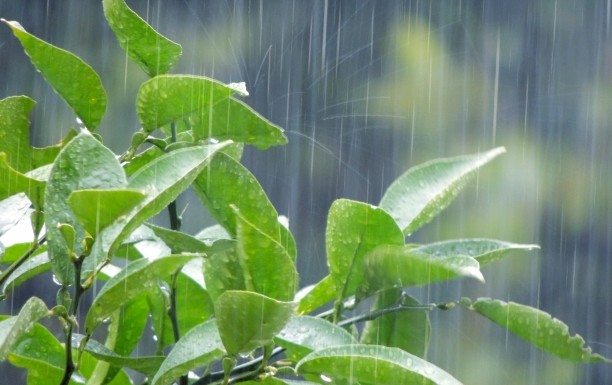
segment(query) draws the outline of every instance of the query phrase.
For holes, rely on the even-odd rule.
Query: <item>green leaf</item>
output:
[[[280,243],[261,230],[246,218],[236,208],[237,228],[237,248],[241,263],[247,290],[256,292],[281,301],[289,301],[293,300],[298,283],[298,275],[291,257]]]
[[[9,231],[21,221],[23,220],[30,210],[31,202],[24,194],[16,194],[0,201],[0,237]],[[15,259],[8,259],[5,255],[0,261],[11,262]],[[25,247],[26,249],[31,246],[31,242],[28,242]],[[17,256],[22,255],[18,251]]]
[[[292,317],[275,339],[276,343],[286,349],[287,357],[293,361],[298,361],[311,352],[334,346],[351,344],[356,342],[352,335],[342,328],[330,322],[323,319],[309,316]]]
[[[502,146],[489,151],[479,154],[434,160],[412,168],[395,180],[387,190],[380,203],[380,207],[386,210],[395,220],[405,234],[410,234],[427,223],[448,206],[470,179],[476,176],[479,168],[506,151]]]
[[[218,297],[215,306],[215,313],[221,341],[230,355],[236,355],[240,353],[247,353],[259,347],[270,344],[275,336],[281,331],[288,321],[294,309],[294,302],[282,302],[257,293],[244,291],[226,291]]]
[[[462,384],[449,374],[433,364],[399,349],[380,346],[364,345],[342,345],[313,352],[300,361],[295,369],[297,373],[303,375],[316,375],[321,377],[321,383],[331,382],[338,385],[351,384],[371,385],[388,384],[406,385],[410,384],[445,385],[458,385]]]
[[[307,314],[335,299],[335,286],[331,275],[327,275],[320,281],[307,290],[299,299],[299,304],[296,312],[299,314]],[[299,296],[304,288],[298,292],[298,296]]]
[[[13,96],[0,100],[0,153],[4,152],[8,155],[7,164],[11,164],[14,169],[23,174],[33,168],[31,153],[30,139],[29,130],[30,122],[28,117],[35,104],[34,100],[26,96]]]
[[[334,281],[337,299],[343,299],[355,294],[357,288],[363,284],[364,275],[363,258],[368,252],[380,245],[388,244],[402,246],[404,245],[404,236],[393,219],[383,210],[368,204],[344,199],[334,201],[329,211],[326,232],[326,245],[327,257],[331,276]]]
[[[167,73],[174,65],[180,57],[182,53],[182,49],[180,45],[168,39],[156,31],[139,16],[135,12],[131,10],[123,0],[103,0],[104,13],[109,25],[115,34],[121,47],[125,50],[130,58],[135,62],[150,76],[154,76]]]
[[[191,147],[170,152],[155,159],[131,175],[127,187],[144,192],[146,196],[137,206],[124,217],[102,230],[93,246],[91,255],[86,259],[83,271],[85,276],[92,273],[99,265],[112,256],[114,252],[128,236],[149,218],[163,210],[183,192],[205,168],[214,153],[225,147],[229,143],[225,142],[219,144]]]
[[[242,216],[252,223],[257,223],[258,228],[275,240],[280,242],[280,225],[278,219],[278,214],[257,180],[245,167],[233,158],[223,153],[215,155],[206,171],[200,174],[196,180],[194,186],[196,192],[208,209],[211,214],[229,233],[232,237],[236,237],[237,231],[237,220],[236,215],[231,205],[237,206]]]
[[[541,349],[550,354],[569,361],[581,363],[596,362],[604,362],[612,364],[612,360],[592,352],[591,347],[584,347],[586,341],[579,335],[571,336],[567,325],[543,311],[532,307],[512,302],[507,302],[489,298],[481,298],[472,303],[467,298],[463,298],[461,302],[467,308],[489,319]]]
[[[194,257],[193,255],[171,255],[153,260],[143,259],[132,262],[125,267],[121,272],[110,279],[102,288],[98,293],[89,310],[84,324],[87,334],[91,334],[97,325],[111,315],[117,309],[130,300],[136,297],[140,294],[155,289],[156,285],[156,278],[160,278],[178,269]]]
[[[219,102],[230,97],[234,90],[221,82],[205,77],[185,75],[159,75],[142,84],[137,95],[136,106],[138,116],[144,130],[149,132],[189,115],[211,109]]]
[[[97,235],[99,231],[128,213],[144,199],[145,195],[140,191],[129,189],[85,189],[73,191],[69,196],[68,201],[70,207],[81,225],[83,225],[86,231],[93,236]]]
[[[189,253],[203,253],[205,254],[214,252],[215,250],[214,246],[206,243],[188,234],[178,231],[176,231],[150,224],[146,224],[155,234],[158,237],[170,248],[173,254],[177,254],[186,252]]]
[[[17,287],[18,287],[32,278],[37,276],[47,271],[52,267],[48,257],[48,253],[44,252],[45,248],[40,248],[40,253],[29,258],[9,275],[5,282],[2,285],[0,293],[0,299],[4,298]]]
[[[382,289],[390,288],[395,286],[402,287],[425,285],[435,282],[448,280],[460,277],[471,277],[484,282],[484,278],[480,272],[478,263],[473,257],[463,256],[439,257],[434,258],[426,254],[415,253],[410,247],[403,247],[391,245],[385,245],[375,249],[364,257],[364,269],[366,277],[365,293],[370,294]]]
[[[235,243],[232,241],[221,240],[217,242],[229,243],[232,246],[222,251],[217,252],[207,258],[204,259],[204,277],[208,293],[214,302],[224,292],[230,290],[247,290],[244,277],[244,273]]]
[[[362,332],[360,342],[364,344],[373,345],[382,345],[390,347],[397,347],[416,356],[424,358],[426,354],[431,334],[431,325],[427,310],[407,309],[405,311],[388,313],[366,323]],[[401,304],[408,307],[421,305],[416,299],[402,294],[402,290],[397,288],[384,291],[378,294],[376,301],[372,307],[372,311],[388,308],[398,304],[401,299]]]
[[[0,200],[5,199],[19,193],[25,193],[33,204],[38,208],[42,207],[44,200],[44,196],[45,182],[38,179],[32,176],[29,176],[30,172],[23,174],[12,168],[8,163],[6,153],[0,153],[0,178],[3,182],[0,186]]]
[[[30,34],[17,22],[0,19],[8,25],[21,43],[26,53],[30,58],[33,64],[41,73],[57,94],[70,106],[86,127],[92,130],[98,126],[106,110],[107,97],[100,78],[92,68],[72,53],[49,44]]]
[[[152,381],[152,385],[165,385],[172,384],[175,379],[183,375],[189,371],[198,367],[209,365],[213,362],[221,358],[226,354],[216,325],[215,320],[209,320],[193,328],[179,340],[163,362]]]
[[[212,138],[219,140],[225,140],[230,139],[234,141],[254,145],[263,150],[273,146],[287,144],[287,139],[280,127],[270,122],[242,101],[231,98],[215,101],[213,109],[200,109],[188,117],[192,127],[194,139],[198,140]]]
[[[43,301],[36,297],[31,297],[23,306],[17,316],[0,321],[0,361],[4,361],[7,357],[14,346],[19,340],[23,336],[27,333],[38,320],[49,315],[49,311]]]
[[[513,251],[531,251],[535,249],[539,249],[539,246],[528,244],[518,244],[502,241],[490,239],[459,239],[455,240],[443,241],[416,247],[411,251],[415,252],[427,254],[433,257],[450,256],[470,256],[477,260],[481,266],[497,261]]]
[[[50,258],[56,278],[62,284],[67,285],[73,283],[74,278],[73,265],[68,252],[73,246],[75,255],[80,255],[84,252],[83,241],[85,237],[85,230],[72,211],[68,202],[68,198],[73,191],[83,189],[106,189],[127,187],[127,179],[113,152],[87,132],[83,132],[76,137],[62,149],[53,165],[45,193],[45,221]],[[68,224],[75,228],[77,237],[74,245],[66,245],[58,226],[62,224]]]

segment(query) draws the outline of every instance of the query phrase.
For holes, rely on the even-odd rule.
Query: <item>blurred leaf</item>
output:
[[[135,62],[150,76],[154,76],[167,73],[174,65],[180,57],[182,53],[182,49],[180,45],[168,39],[156,31],[139,16],[129,8],[123,0],[103,0],[104,13],[109,25],[115,34],[121,47],[125,50],[130,58]]]
[[[433,160],[412,168],[395,180],[386,191],[380,203],[380,207],[387,211],[395,220],[404,233],[408,235],[430,221],[450,204],[471,178],[475,177],[479,168],[506,151],[502,146],[483,153],[472,155]]]
[[[234,91],[226,85],[213,79],[203,77],[187,75],[159,75],[142,84],[137,95],[136,106],[139,119],[145,131],[150,132],[172,122],[189,115],[211,109],[219,102],[230,97]]]
[[[229,139],[238,142],[254,145],[263,150],[273,146],[287,144],[287,139],[280,127],[270,122],[242,101],[231,98],[226,98],[215,102],[213,109],[200,109],[188,117],[193,130],[194,140],[213,138],[217,140],[225,140]]]
[[[73,266],[68,251],[73,248],[76,255],[81,255],[83,251],[83,241],[85,237],[85,231],[72,211],[68,202],[68,198],[73,191],[81,189],[98,189],[121,188],[126,187],[127,179],[113,152],[107,148],[89,133],[83,132],[76,137],[62,149],[53,165],[45,193],[45,221],[50,258],[56,279],[65,286],[74,282]],[[76,231],[76,240],[74,245],[66,245],[58,226],[62,224],[70,224]]]
[[[226,154],[220,153],[214,156],[208,168],[198,176],[194,185],[196,192],[208,209],[211,214],[229,233],[233,238],[237,234],[237,221],[236,214],[230,206],[234,205],[239,209],[242,216],[252,223],[257,223],[258,228],[275,240],[280,242],[280,225],[278,221],[278,214],[257,180],[242,164]]]
[[[426,353],[431,335],[431,326],[427,310],[407,309],[405,311],[388,313],[366,323],[362,332],[360,342],[364,344],[373,345],[382,345],[390,347],[397,347],[416,356],[424,358]],[[372,311],[388,308],[399,303],[400,299],[402,304],[409,307],[422,305],[417,300],[409,296],[403,296],[401,289],[396,288],[384,291],[378,294],[376,301],[372,307]]]
[[[143,191],[147,197],[127,215],[101,231],[93,246],[91,255],[86,259],[83,269],[84,276],[93,273],[98,265],[111,256],[126,238],[149,218],[163,210],[183,192],[205,168],[213,154],[226,146],[227,142],[212,145],[191,147],[170,152],[155,159],[131,175],[127,188]]]
[[[363,261],[364,255],[378,246],[387,244],[400,246],[404,246],[404,236],[393,219],[384,211],[368,204],[344,199],[337,199],[332,205],[329,211],[326,233],[326,247],[328,263],[330,270],[330,274],[334,282],[337,299],[343,299],[355,294],[357,288],[363,284],[364,274]]]
[[[237,226],[237,249],[244,276],[246,289],[250,291],[255,291],[266,296],[282,301],[292,301],[298,284],[298,275],[293,262],[286,249],[277,241],[261,230],[246,218],[233,206],[236,210]]]
[[[290,380],[286,378],[280,378],[268,376],[262,380],[258,381],[247,381],[239,383],[245,385],[316,385],[316,383],[308,381],[298,380]]]
[[[470,256],[477,260],[481,266],[494,262],[504,257],[511,252],[516,251],[530,251],[536,249],[540,246],[528,244],[518,244],[502,241],[490,239],[458,239],[453,240],[438,242],[416,247],[412,249],[413,252],[427,254],[433,257],[464,256]]]
[[[581,363],[596,362],[604,362],[612,364],[612,360],[593,353],[590,347],[584,347],[585,341],[580,335],[570,336],[567,325],[544,311],[525,305],[488,298],[481,298],[471,303],[468,298],[463,298],[461,302],[467,308],[489,319],[541,349],[550,354],[569,361]]]
[[[7,161],[7,153],[0,153],[0,178],[3,182],[0,186],[0,199],[5,199],[19,193],[25,193],[34,206],[40,209],[44,202],[44,196],[45,182],[26,174],[23,174],[17,171],[10,166]]]
[[[23,220],[30,208],[32,202],[23,194],[16,194],[0,201],[0,236],[8,232],[22,220]],[[0,259],[0,261],[7,262],[13,262],[5,256]],[[32,242],[28,242],[28,249]],[[22,253],[18,253],[19,256]]]
[[[31,152],[29,129],[30,125],[29,116],[36,102],[27,96],[13,96],[0,100],[0,153],[5,152],[8,158],[6,163],[11,165],[17,172],[24,173],[33,168]]]
[[[309,291],[304,294],[299,300],[298,308],[296,312],[299,314],[307,314],[318,308],[319,308],[335,299],[335,287],[331,275],[328,275],[311,287]]]
[[[17,316],[11,317],[0,322],[0,361],[4,361],[20,338],[28,332],[38,320],[49,315],[49,311],[43,301],[36,297],[31,297],[23,306]]]
[[[408,247],[385,245],[375,249],[364,257],[364,269],[366,277],[365,293],[370,294],[382,289],[390,288],[395,286],[404,287],[426,285],[440,281],[444,281],[459,277],[471,277],[484,282],[484,279],[479,269],[479,264],[474,258],[466,256],[432,257],[426,254],[415,253]]]
[[[149,224],[147,225],[155,234],[158,237],[172,250],[172,253],[177,254],[185,252],[198,253],[211,253],[215,250],[214,246],[208,244],[188,234]]]
[[[296,372],[301,375],[310,374],[323,377],[320,382],[331,382],[338,385],[351,384],[372,385],[387,384],[460,385],[461,383],[440,368],[429,362],[396,348],[379,346],[351,344],[333,347],[313,352],[300,361],[296,368]]]
[[[352,335],[342,328],[330,322],[323,319],[309,316],[298,316],[289,318],[289,321],[282,330],[275,338],[276,343],[286,349],[287,357],[293,361],[298,361],[311,352],[334,346],[351,344],[356,342]]]
[[[141,192],[136,190],[126,189],[84,189],[73,191],[68,198],[68,202],[79,223],[83,225],[86,231],[93,236],[96,236],[100,230],[111,224],[119,218],[129,212],[143,200],[146,196]]]
[[[200,366],[206,366],[226,355],[216,325],[215,320],[209,320],[193,328],[179,340],[164,361],[152,381],[152,385],[167,385],[172,384],[175,379]]]
[[[8,25],[21,43],[26,53],[30,58],[33,64],[41,73],[57,94],[70,106],[86,127],[92,130],[98,126],[105,112],[107,100],[105,91],[98,75],[90,66],[72,53],[49,44],[27,32],[18,22],[0,19]]]
[[[5,298],[7,294],[32,278],[37,276],[44,272],[48,271],[51,267],[50,260],[49,262],[48,254],[43,251],[47,248],[39,248],[39,254],[29,258],[7,277],[6,281],[3,282],[0,293],[0,299]]]
[[[98,293],[91,306],[87,314],[84,324],[87,333],[91,334],[97,325],[108,317],[121,306],[142,293],[155,289],[156,282],[156,278],[162,277],[178,269],[195,256],[192,255],[172,255],[152,260],[142,259],[132,262],[125,267],[122,272],[111,278],[102,288]]]
[[[257,348],[271,343],[276,335],[281,331],[288,321],[294,309],[294,302],[282,302],[257,293],[244,291],[226,291],[217,298],[215,305],[215,313],[220,336],[224,346],[230,355],[236,355],[240,353],[247,353]]]

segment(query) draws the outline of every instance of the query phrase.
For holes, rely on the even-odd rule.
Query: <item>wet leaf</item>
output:
[[[0,153],[7,153],[7,164],[10,164],[17,172],[24,173],[34,168],[32,162],[29,129],[30,125],[29,116],[36,102],[27,96],[13,96],[0,100]]]
[[[207,258],[204,259],[204,277],[208,293],[214,302],[224,292],[230,290],[247,290],[245,282],[243,270],[235,242],[231,241],[233,245],[222,251],[217,252]]]
[[[140,191],[129,189],[85,189],[73,191],[68,198],[68,202],[72,210],[79,222],[90,235],[96,236],[100,230],[106,227],[128,213],[144,199],[145,195]]]
[[[569,361],[582,363],[595,362],[604,362],[612,364],[612,360],[591,352],[591,347],[585,347],[585,340],[579,335],[571,336],[567,325],[544,311],[525,305],[488,298],[480,298],[473,302],[465,298],[460,302],[469,309],[489,319],[541,349],[550,354]]]
[[[143,259],[137,260],[127,265],[121,272],[110,279],[106,283],[98,293],[91,306],[87,314],[84,324],[87,333],[90,335],[97,325],[108,317],[121,306],[142,293],[155,289],[157,279],[163,277],[176,270],[196,256],[190,255],[171,255],[153,260]]]
[[[397,347],[403,350],[419,357],[424,358],[426,353],[431,335],[431,325],[427,310],[408,309],[404,311],[385,314],[371,321],[367,321],[362,332],[360,342],[364,344],[373,345],[382,345],[390,347]],[[399,303],[400,299],[402,304],[408,307],[421,305],[415,298],[402,295],[402,290],[396,288],[379,293],[371,311],[389,308]]]
[[[294,309],[294,302],[282,302],[257,293],[244,291],[226,291],[217,298],[215,305],[215,313],[221,339],[229,355],[236,355],[240,353],[247,353],[257,348],[271,343],[276,335],[281,331],[288,321]]]
[[[41,208],[44,203],[44,196],[45,182],[28,175],[29,173],[23,174],[12,168],[7,161],[7,155],[4,153],[0,153],[0,178],[3,182],[0,186],[0,199],[5,199],[11,196],[21,193],[25,193],[29,199],[37,208]]]
[[[406,235],[411,233],[430,221],[450,204],[471,178],[475,177],[479,168],[506,151],[502,146],[483,153],[472,155],[434,160],[412,168],[395,180],[386,191],[380,203],[380,207],[387,211],[395,220]]]
[[[404,236],[393,219],[383,210],[364,203],[343,199],[334,201],[329,211],[326,233],[326,247],[328,263],[330,270],[330,274],[335,284],[336,298],[343,299],[355,294],[357,288],[363,284],[364,275],[363,260],[364,255],[378,246],[386,244],[404,246]]]
[[[146,197],[129,213],[101,231],[93,246],[91,255],[85,260],[84,271],[84,277],[92,273],[98,265],[111,256],[126,238],[149,218],[163,210],[179,195],[189,187],[196,177],[207,165],[214,153],[226,146],[227,142],[217,144],[192,147],[170,152],[155,159],[130,176],[127,187],[144,192]]]
[[[206,206],[211,214],[229,233],[232,237],[236,237],[237,232],[236,215],[231,205],[237,206],[242,216],[252,223],[257,223],[258,228],[275,240],[280,242],[280,226],[277,212],[253,174],[237,161],[226,154],[220,153],[215,155],[206,171],[200,174],[194,183],[195,191]]]
[[[175,379],[198,367],[210,365],[213,362],[221,358],[226,354],[216,325],[215,320],[209,320],[193,328],[179,340],[163,362],[152,381],[152,385],[167,385],[172,384]]]
[[[130,58],[135,62],[150,76],[154,76],[167,73],[174,65],[180,57],[182,53],[182,49],[180,45],[168,39],[156,31],[139,16],[135,12],[131,10],[123,0],[103,0],[104,13],[109,25],[115,34],[121,47],[125,50]]]
[[[53,267],[53,271],[58,281],[66,285],[71,284],[74,279],[73,267],[68,251],[73,248],[76,255],[83,254],[83,241],[85,237],[85,230],[72,211],[68,201],[69,196],[73,191],[83,189],[101,189],[124,188],[127,184],[127,179],[113,152],[107,148],[89,133],[83,132],[76,137],[62,149],[53,165],[45,193],[45,221],[49,251],[49,256]],[[76,240],[74,245],[67,245],[58,228],[59,224],[70,224],[76,231]]]
[[[98,126],[106,110],[107,97],[100,78],[92,68],[72,53],[54,46],[28,33],[18,22],[0,19],[8,25],[21,43],[26,53],[30,57],[32,64],[36,67],[58,95],[70,106],[86,127],[92,130]]]
[[[275,338],[276,343],[286,349],[286,353],[288,358],[294,361],[298,361],[311,352],[334,346],[351,344],[356,342],[352,335],[342,328],[330,322],[323,319],[309,316],[298,316],[291,317],[283,329]]]
[[[177,254],[185,252],[192,253],[211,253],[215,251],[214,246],[208,244],[188,234],[149,224],[147,225],[155,234],[158,237],[171,249],[172,253]]]
[[[480,270],[478,262],[473,257],[463,256],[439,257],[434,258],[426,254],[415,253],[410,247],[405,247],[386,245],[377,248],[364,257],[364,269],[366,277],[365,293],[373,293],[382,289],[390,288],[395,286],[404,287],[426,285],[435,282],[448,280],[460,277],[470,277],[485,282]]]
[[[261,230],[246,218],[234,206],[236,210],[237,226],[237,247],[239,259],[241,264],[247,290],[256,292],[281,301],[292,301],[298,284],[298,275],[291,257],[280,243]]]
[[[41,248],[38,255],[35,255],[29,258],[9,275],[6,280],[2,285],[0,293],[0,299],[4,298],[17,287],[18,287],[32,278],[37,276],[49,270],[52,267],[47,254],[48,253],[44,252],[45,248]]]
[[[225,98],[214,103],[214,107],[210,109],[201,109],[190,115],[189,120],[192,127],[194,139],[198,140],[212,138],[219,140],[225,140],[229,139],[238,142],[254,145],[263,150],[273,146],[287,144],[287,139],[280,127],[270,122],[242,101],[231,98]]]
[[[307,314],[318,308],[319,308],[335,299],[335,286],[331,275],[328,275],[318,282],[299,299],[299,303],[297,311],[298,314]]]
[[[9,231],[21,221],[23,220],[30,210],[31,202],[24,194],[16,194],[0,201],[0,236],[1,236]],[[5,258],[7,257],[0,258],[0,261],[10,262],[13,260]],[[29,242],[28,247],[32,244]]]
[[[159,75],[142,84],[137,94],[136,107],[139,119],[145,131],[150,132],[165,125],[189,115],[211,109],[219,102],[230,97],[235,91],[226,85],[213,79],[205,77],[186,75]]]
[[[461,383],[449,374],[433,364],[399,349],[380,346],[364,345],[342,345],[313,352],[300,361],[295,369],[298,374],[324,376],[326,380],[321,379],[321,383],[329,382],[340,385],[349,384],[373,385],[386,384],[460,385]]]
[[[530,244],[518,244],[502,241],[490,239],[458,239],[433,243],[417,247],[411,250],[415,252],[427,254],[433,257],[464,256],[470,256],[477,260],[481,266],[494,262],[504,257],[514,251],[531,251],[535,249],[539,249],[539,246]]]
[[[7,357],[14,346],[33,326],[37,321],[49,315],[49,311],[43,301],[36,297],[31,297],[23,306],[17,316],[11,317],[4,320],[0,321],[0,361],[4,361]]]

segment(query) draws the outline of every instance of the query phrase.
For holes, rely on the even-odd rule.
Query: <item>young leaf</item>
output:
[[[237,228],[237,248],[244,275],[246,289],[282,301],[291,301],[294,297],[298,282],[298,275],[293,261],[283,246],[249,221],[236,208]]]
[[[67,145],[61,151],[53,165],[45,193],[45,221],[50,258],[56,278],[60,283],[67,285],[72,283],[74,279],[73,266],[68,252],[72,247],[75,254],[80,256],[83,252],[83,241],[85,237],[85,230],[72,211],[68,202],[68,198],[73,191],[81,189],[106,189],[127,187],[127,179],[113,152],[107,148],[89,133],[83,132],[76,137]],[[75,229],[77,238],[74,245],[66,245],[58,226],[62,224],[69,224]]]
[[[412,249],[413,252],[427,254],[433,257],[452,256],[470,256],[477,260],[481,266],[497,261],[513,251],[529,251],[540,248],[536,245],[526,244],[518,244],[502,241],[490,239],[460,239],[438,242],[417,247]]]
[[[327,348],[313,352],[301,360],[296,367],[296,372],[301,375],[314,375],[319,376],[326,382],[345,384],[375,385],[382,384],[416,384],[439,385],[460,385],[461,383],[449,374],[433,364],[399,349],[379,346],[351,344]]]
[[[172,384],[175,379],[195,368],[208,365],[224,356],[225,352],[215,320],[209,320],[193,328],[179,340],[163,362],[152,381],[151,385],[167,385]]]
[[[343,299],[355,294],[357,288],[363,284],[363,277],[364,273],[363,260],[364,255],[378,246],[386,244],[404,246],[404,236],[393,219],[383,210],[364,203],[343,199],[339,199],[332,204],[328,217],[326,233],[326,248],[330,274],[335,284],[336,298]]]
[[[307,314],[316,309],[332,301],[335,297],[335,286],[331,275],[328,275],[314,285],[300,298],[298,308],[296,312],[299,314]],[[300,295],[301,290],[298,294]]]
[[[88,129],[93,130],[98,126],[106,109],[107,97],[100,78],[93,69],[74,54],[54,46],[28,33],[18,22],[0,19],[8,25],[21,43],[26,53],[30,58],[33,64],[41,73],[57,94],[63,98]]]
[[[230,355],[236,355],[240,353],[247,353],[257,348],[271,343],[276,335],[281,331],[288,321],[294,309],[294,302],[282,302],[257,293],[244,291],[226,291],[218,297],[215,306],[215,313],[221,341]]]
[[[141,202],[146,197],[141,191],[128,189],[84,189],[73,191],[68,198],[68,202],[73,212],[80,223],[90,235],[96,236],[100,230],[108,226],[122,216],[125,215]]]
[[[226,85],[210,78],[184,75],[159,75],[142,84],[137,94],[136,107],[138,116],[144,130],[150,132],[172,122],[189,115],[213,108],[219,102],[230,97],[235,91]]]
[[[584,347],[585,341],[580,335],[571,336],[567,325],[544,311],[525,305],[488,298],[481,298],[472,303],[465,298],[460,302],[467,308],[489,319],[541,349],[550,354],[569,361],[581,363],[596,362],[604,362],[612,364],[612,360],[592,352],[591,347]]]
[[[388,313],[366,323],[362,332],[360,342],[364,344],[373,345],[382,345],[390,347],[397,347],[416,356],[424,358],[427,350],[431,333],[431,325],[429,318],[428,311],[415,309],[406,309],[405,311]],[[403,296],[401,289],[394,288],[379,293],[375,303],[372,307],[372,311],[387,308],[397,304],[401,299],[402,305],[411,306],[419,306],[420,304],[417,300],[409,296]]]
[[[20,338],[26,334],[38,320],[49,315],[49,311],[43,301],[36,297],[31,297],[23,306],[17,316],[0,321],[0,362],[6,359],[14,345],[18,342]]]
[[[367,295],[382,289],[390,288],[395,286],[404,287],[426,285],[435,282],[448,280],[459,277],[471,277],[484,282],[484,278],[479,269],[479,264],[474,258],[466,256],[455,256],[434,258],[426,254],[415,253],[411,248],[391,245],[385,245],[375,249],[364,257],[364,268],[366,279],[364,291]]]
[[[193,255],[172,255],[153,260],[143,259],[137,260],[129,264],[118,274],[110,279],[99,292],[93,302],[87,314],[86,319],[84,324],[87,334],[91,334],[97,325],[108,317],[116,310],[124,304],[142,293],[155,289],[156,279],[162,277],[178,269],[194,257]]]
[[[410,169],[393,182],[385,193],[380,203],[380,207],[387,211],[396,221],[405,234],[410,234],[431,220],[448,206],[470,179],[476,175],[478,169],[506,151],[502,146],[489,151],[473,155],[433,160]]]
[[[178,44],[168,39],[156,31],[139,16],[135,12],[131,10],[123,0],[103,0],[104,13],[109,25],[115,34],[121,47],[125,50],[130,58],[135,62],[151,77],[161,74],[167,73],[174,65],[180,57],[182,53],[182,47]]]
[[[230,139],[234,141],[254,145],[263,150],[273,146],[287,144],[287,139],[280,127],[268,121],[245,103],[232,98],[227,98],[215,102],[213,109],[199,109],[188,118],[193,130],[194,140],[213,138],[219,140],[225,140]]]
[[[286,349],[286,353],[288,358],[294,361],[298,361],[311,352],[334,346],[351,344],[356,342],[352,335],[342,328],[323,319],[309,316],[290,317],[290,319],[283,329],[275,338],[276,343]]]
[[[7,164],[11,164],[14,169],[23,174],[33,168],[31,152],[29,129],[30,123],[28,117],[35,104],[34,100],[26,96],[13,96],[0,100],[0,153],[7,153]]]

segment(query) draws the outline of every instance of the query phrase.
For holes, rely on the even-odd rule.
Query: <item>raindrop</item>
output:
[[[52,280],[56,285],[61,286],[62,286],[62,283],[61,282],[55,274],[52,275]]]
[[[330,383],[332,382],[332,379],[328,376],[324,374],[320,374],[320,376],[321,380],[325,382]]]

